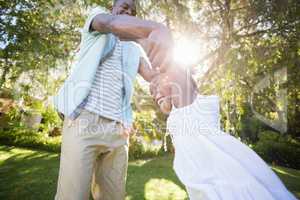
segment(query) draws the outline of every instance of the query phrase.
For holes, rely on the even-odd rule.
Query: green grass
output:
[[[59,158],[58,154],[54,153],[45,152],[5,146],[0,146],[0,199],[11,200],[21,199],[24,200],[45,200],[49,199],[53,200],[55,194],[59,163]],[[170,156],[146,160],[133,161],[129,163],[127,187],[127,196],[126,200],[182,200],[187,198],[183,185],[180,183],[172,169],[172,158]],[[279,167],[274,167],[275,172],[280,176],[290,190],[300,197],[300,171]]]
[[[293,192],[300,200],[300,170],[298,170],[282,167],[274,166],[273,169],[281,179],[290,191]]]

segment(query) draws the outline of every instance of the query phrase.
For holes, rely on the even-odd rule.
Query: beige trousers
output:
[[[122,135],[122,125],[118,122],[107,119],[85,110],[83,110],[79,117],[72,121],[67,118],[64,122],[62,136],[62,141],[59,176],[55,200],[89,200],[90,190],[95,200],[125,200],[125,188],[128,160],[128,139]]]

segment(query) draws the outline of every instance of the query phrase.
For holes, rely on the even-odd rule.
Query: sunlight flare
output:
[[[201,49],[199,43],[191,39],[188,39],[184,37],[182,37],[175,41],[175,45],[173,53],[173,59],[180,64],[181,64],[184,66],[190,66],[196,64],[199,60],[201,56]]]

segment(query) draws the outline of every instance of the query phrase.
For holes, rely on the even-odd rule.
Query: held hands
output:
[[[147,54],[153,67],[157,69],[162,72],[166,71],[167,68],[170,64],[172,57],[173,39],[170,30],[163,26],[151,32],[146,39],[142,39],[138,40],[138,43],[143,47]]]
[[[165,114],[169,114],[172,109],[172,103],[171,92],[170,87],[167,82],[163,81],[162,79],[168,78],[161,74],[153,78],[150,84],[150,92],[154,100],[157,104],[162,112]]]
[[[172,107],[171,98],[169,93],[170,89],[169,87],[161,87],[162,85],[160,83],[163,78],[165,73],[172,64],[173,46],[173,39],[170,30],[163,26],[157,29],[156,29],[150,33],[146,39],[142,39],[136,40],[144,49],[148,56],[154,71],[159,71],[158,73],[154,73],[155,75],[151,77],[150,84],[150,92],[155,101],[158,105],[163,113],[167,114],[171,111]]]

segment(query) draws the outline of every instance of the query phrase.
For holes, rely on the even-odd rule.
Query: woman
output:
[[[177,175],[182,182],[186,187],[191,200],[198,200],[202,199],[207,200],[297,200],[285,187],[277,176],[261,158],[252,150],[235,138],[225,133],[220,130],[219,111],[219,101],[217,96],[204,96],[199,94],[195,83],[188,71],[181,68],[171,68],[166,72],[160,75],[151,83],[151,91],[162,112],[169,113],[167,124],[168,130],[171,135],[173,144],[175,148],[174,168]]]

